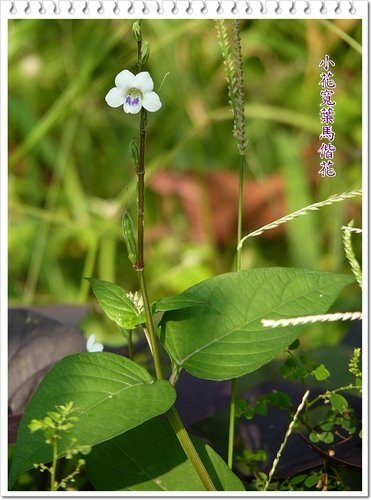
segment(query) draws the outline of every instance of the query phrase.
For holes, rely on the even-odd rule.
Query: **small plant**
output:
[[[340,460],[335,462],[336,452],[344,444],[350,440],[360,428],[360,423],[345,397],[342,393],[350,391],[361,392],[361,386],[362,374],[360,368],[361,349],[355,348],[348,366],[349,372],[355,378],[352,382],[341,387],[329,389],[315,397],[309,398],[310,390],[307,391],[296,413],[288,395],[280,391],[275,391],[270,394],[260,396],[254,404],[243,400],[237,401],[237,407],[236,416],[252,420],[256,414],[266,416],[268,412],[268,405],[272,405],[289,412],[291,420],[288,430],[268,476],[257,469],[257,462],[266,460],[266,453],[263,449],[256,453],[245,450],[239,460],[249,467],[250,473],[254,478],[253,483],[256,489],[268,489],[288,438],[292,432],[297,432],[305,442],[314,447],[319,454],[330,461],[331,475],[328,465],[305,474],[296,475],[288,481],[281,482],[278,488],[294,490],[300,483],[304,489],[318,489],[323,491],[329,489],[337,489],[342,484],[336,471],[336,467],[345,466]],[[317,381],[329,381],[330,373],[323,364],[317,364],[302,355],[295,357],[292,352],[288,350],[288,357],[280,369],[282,376],[295,382],[299,380],[305,389],[313,376]],[[296,342],[294,348],[299,347]],[[274,489],[278,487],[275,482]],[[304,430],[308,437],[303,434]]]
[[[80,418],[73,414],[78,410],[72,401],[64,405],[57,405],[54,411],[49,411],[44,419],[32,419],[28,426],[32,433],[42,431],[44,438],[46,444],[52,446],[52,454],[53,458],[50,466],[43,464],[34,464],[34,467],[42,472],[48,472],[50,475],[50,491],[56,491],[62,489],[66,489],[67,485],[74,482],[81,469],[85,464],[85,460],[80,458],[78,460],[74,471],[69,474],[65,477],[59,480],[56,479],[57,475],[57,467],[59,455],[58,445],[63,436],[71,432],[75,424]],[[70,440],[69,445],[65,450],[64,455],[66,459],[71,459],[79,453],[86,455],[92,450],[89,446],[79,446],[77,443],[77,438],[73,437]]]

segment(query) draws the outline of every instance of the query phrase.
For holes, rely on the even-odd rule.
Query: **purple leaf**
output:
[[[21,415],[28,401],[44,375],[57,361],[70,354],[85,351],[85,339],[78,329],[67,325],[36,312],[28,309],[9,309],[8,332],[9,337],[8,352],[9,377],[8,382],[8,405],[11,416],[9,423],[11,428],[9,437],[14,438],[17,425],[17,419],[15,414]]]

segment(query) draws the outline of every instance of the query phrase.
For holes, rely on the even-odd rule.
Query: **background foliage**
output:
[[[135,285],[135,279],[121,245],[119,218],[124,207],[135,205],[134,178],[127,146],[138,130],[135,118],[108,107],[104,101],[105,94],[112,87],[115,75],[124,67],[136,71],[134,46],[131,34],[131,20],[12,20],[9,25],[9,137],[10,159],[9,182],[10,225],[9,242],[10,266],[10,300],[13,304],[87,302],[89,284],[81,279],[85,275]],[[361,184],[361,57],[356,45],[361,39],[361,23],[356,20],[256,20],[242,22],[242,47],[245,61],[248,177],[255,188],[269,193],[269,182],[275,182],[283,202],[266,223],[283,213]],[[159,178],[160,187],[147,192],[147,267],[153,295],[177,292],[202,279],[233,268],[234,228],[225,224],[217,241],[211,230],[196,241],[190,228],[197,223],[196,217],[210,218],[208,197],[197,198],[197,186],[207,184],[209,174],[237,170],[235,145],[231,135],[232,117],[227,105],[226,84],[214,27],[212,20],[146,20],[143,25],[144,36],[151,44],[150,71],[158,88],[165,74],[169,72],[162,91],[163,108],[150,116],[148,140],[148,179],[163,170],[172,174],[194,172],[193,184],[181,177],[174,189],[161,199],[158,193],[166,185],[165,178]],[[300,265],[307,268],[342,271],[344,263],[339,227],[350,218],[344,215],[344,205],[340,204],[291,224],[286,234],[254,241],[245,250],[244,267],[268,265]],[[336,63],[336,178],[322,178],[318,175],[319,117],[319,60],[328,52]],[[184,215],[180,201],[180,190],[193,191],[200,208],[192,221]],[[259,204],[246,221],[247,229],[260,226]],[[279,172],[278,180],[269,176]]]

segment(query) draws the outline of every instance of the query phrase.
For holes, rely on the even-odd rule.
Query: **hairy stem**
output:
[[[144,234],[143,227],[144,203],[144,153],[142,145],[144,149],[144,141],[141,135],[140,150],[140,160],[138,177],[138,257],[136,265],[136,269],[143,299],[150,345],[154,362],[156,376],[157,380],[164,379],[163,371],[158,346],[158,342],[152,316],[144,272],[143,246],[144,242],[143,238]],[[208,491],[215,491],[216,489],[206,469],[193,445],[176,409],[173,406],[166,414],[173,429],[185,453],[191,462],[200,479]]]
[[[163,371],[158,346],[158,341],[154,325],[144,272],[144,198],[145,156],[145,147],[147,116],[146,112],[142,107],[140,119],[140,132],[139,163],[137,169],[137,259],[134,266],[136,270],[140,286],[146,317],[146,322],[150,346],[154,362],[156,377],[159,380],[164,379]],[[203,484],[208,491],[217,491],[205,467],[192,443],[176,409],[173,406],[166,414],[169,421],[186,455],[189,459]],[[140,54],[140,42],[138,42],[138,54]]]
[[[152,316],[144,272],[143,247],[143,230],[140,231],[139,222],[143,220],[144,206],[138,203],[138,260],[136,269],[143,299],[144,307],[146,315],[146,321],[150,345],[154,362],[156,377],[159,380],[164,379],[164,376],[158,346],[158,342]],[[185,453],[189,459],[203,484],[208,491],[215,491],[216,489],[206,469],[193,445],[176,409],[173,406],[166,414],[173,429],[176,434],[181,445]],[[139,174],[138,176],[138,189],[144,189],[144,182],[139,182]],[[144,200],[143,193],[138,193],[138,200]],[[143,180],[144,178],[144,164],[143,166]]]
[[[146,124],[147,118],[147,112],[142,107],[140,118],[140,136],[139,159],[139,163],[137,167],[137,229],[138,233],[137,244],[138,251],[137,252],[137,261],[135,267],[137,271],[142,271],[144,267],[144,195],[145,157]]]

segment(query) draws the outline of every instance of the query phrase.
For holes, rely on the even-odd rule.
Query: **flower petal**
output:
[[[95,341],[95,334],[91,334],[88,339],[86,344],[86,348],[88,352],[96,352],[103,351],[103,344],[96,342]]]
[[[103,344],[96,342],[98,343],[96,343],[90,348],[89,352],[99,352],[103,351],[104,347]]]
[[[142,106],[142,100],[139,95],[133,98],[129,95],[125,99],[123,108],[126,113],[135,114],[139,112],[141,110]]]
[[[134,77],[135,79],[134,74],[127,70],[123,70],[116,76],[115,81],[115,85],[119,88],[123,90],[124,90],[125,95],[129,89],[134,86],[133,83]]]
[[[144,95],[142,104],[145,109],[151,112],[155,112],[161,108],[162,104],[158,95],[154,92],[151,92]]]
[[[144,94],[153,90],[154,86],[153,80],[152,79],[150,75],[147,71],[145,71],[137,74],[134,78],[133,84],[132,86],[138,89]]]
[[[91,334],[88,339],[86,343],[86,347],[88,351],[90,347],[94,344],[95,340],[95,334]]]
[[[105,97],[105,99],[108,105],[114,108],[121,106],[124,103],[125,99],[125,95],[122,89],[119,89],[115,87],[109,91]]]

